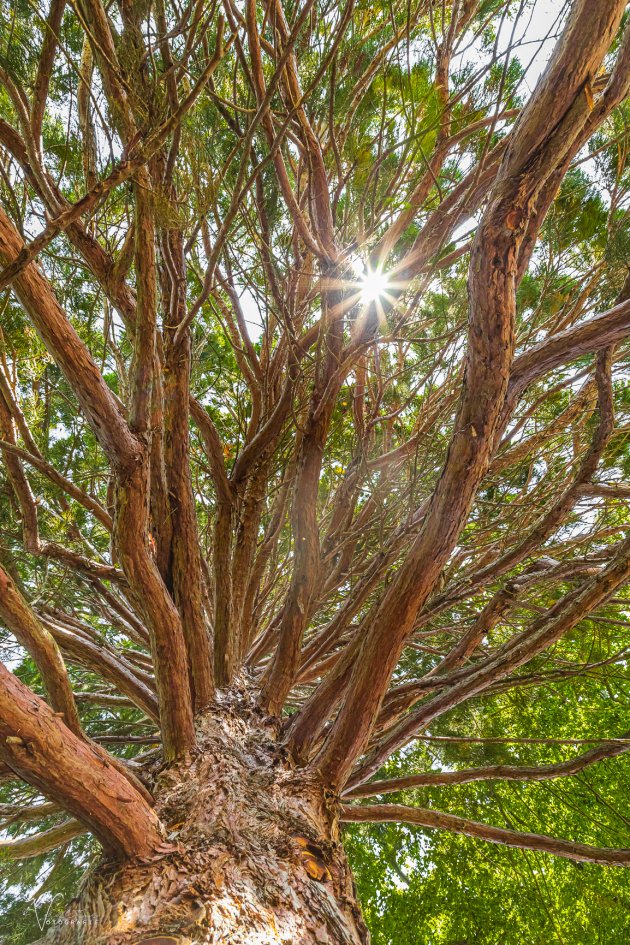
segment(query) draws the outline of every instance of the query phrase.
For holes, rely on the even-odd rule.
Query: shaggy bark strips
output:
[[[41,941],[47,945],[66,945],[89,941],[91,945],[125,945],[153,940],[157,935],[170,936],[180,945],[223,941],[241,945],[365,945],[369,940],[355,897],[352,880],[340,840],[337,805],[320,783],[304,778],[288,764],[278,741],[276,722],[266,720],[247,691],[239,688],[218,700],[198,721],[196,748],[189,760],[167,767],[156,767],[152,777],[157,811],[164,825],[171,849],[118,868],[106,862],[95,867],[85,881],[79,897],[56,927]]]
[[[312,0],[203,4],[51,0],[46,20],[29,20],[22,2],[0,26],[0,49],[19,39],[25,58],[2,53],[0,65],[0,641],[15,672],[0,665],[0,781],[20,781],[20,797],[47,797],[0,813],[0,829],[22,823],[25,833],[0,846],[15,859],[48,854],[88,830],[104,847],[67,914],[46,936],[48,945],[123,945],[163,938],[182,943],[365,945],[368,940],[340,839],[339,820],[403,822],[595,863],[628,865],[628,852],[488,825],[432,809],[360,804],[377,793],[491,781],[544,781],[597,771],[627,748],[610,733],[578,758],[448,760],[395,777],[377,773],[393,755],[456,715],[489,732],[498,694],[585,677],[607,713],[622,651],[630,572],[625,451],[630,282],[627,269],[628,123],[620,106],[630,91],[630,29],[623,0],[570,0],[546,68],[531,91],[509,5],[470,0],[394,0],[386,7]],[[580,692],[574,716],[557,699],[543,719],[564,735],[590,696]],[[582,171],[587,145],[603,180]]]

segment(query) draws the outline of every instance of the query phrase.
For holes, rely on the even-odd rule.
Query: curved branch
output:
[[[611,758],[630,750],[630,741],[626,744],[615,741],[604,743],[580,755],[559,763],[537,766],[515,765],[496,765],[451,771],[431,772],[388,780],[370,782],[356,787],[343,796],[350,798],[368,797],[421,787],[436,787],[490,780],[521,781],[539,781],[575,775],[591,765],[603,760]],[[630,739],[630,731],[620,737]]]
[[[104,640],[92,640],[61,625],[58,621],[42,616],[43,621],[67,659],[85,667],[112,684],[137,707],[153,720],[159,723],[159,711],[157,699],[146,677],[142,679],[135,667],[109,644]]]
[[[86,833],[85,827],[76,820],[67,820],[61,824],[35,834],[10,840],[0,840],[0,855],[5,854],[11,859],[26,859],[47,853]]]
[[[161,827],[156,815],[145,799],[98,746],[81,740],[65,726],[47,704],[0,664],[0,758],[19,776],[66,809],[91,830],[108,851],[116,855],[130,857],[149,855],[159,850],[162,843]]]
[[[411,808],[401,805],[372,805],[368,806],[343,806],[341,816],[342,822],[363,823],[390,822],[407,824],[432,829],[441,829],[513,848],[539,851],[581,862],[585,862],[611,866],[630,866],[630,849],[599,848],[594,846],[559,839],[543,835],[495,827],[443,812],[421,808]]]
[[[611,309],[575,326],[551,336],[514,359],[507,399],[509,403],[520,396],[527,387],[555,368],[568,363],[585,354],[595,352],[624,340],[630,335],[630,298],[626,298]],[[623,289],[630,295],[630,274]]]
[[[13,454],[33,467],[41,473],[73,499],[93,514],[98,521],[111,533],[113,525],[112,518],[99,502],[85,492],[56,470],[54,466],[42,458],[32,454],[13,443],[5,440],[0,440],[0,451]]]
[[[425,702],[401,720],[362,764],[350,782],[353,787],[365,781],[376,772],[385,759],[409,740],[414,734],[433,720],[470,698],[488,689],[490,685],[526,663],[551,646],[615,593],[630,577],[630,536],[617,545],[617,554],[602,572],[585,583],[580,591],[567,594],[526,630],[512,638],[503,646],[479,665],[462,674],[462,678]]]
[[[31,263],[15,279],[13,286],[16,295],[51,355],[60,367],[75,395],[100,444],[112,463],[118,466],[133,466],[140,457],[140,444],[130,429],[113,394],[107,386],[89,351],[65,315],[47,281],[35,264]],[[0,262],[6,266],[19,256],[24,243],[8,217],[0,207]]]
[[[65,665],[56,642],[47,629],[43,626],[22,596],[6,571],[0,566],[0,619],[32,657],[41,675],[44,685],[54,709],[63,715],[68,726],[75,734],[80,735],[82,731],[77,710]]]

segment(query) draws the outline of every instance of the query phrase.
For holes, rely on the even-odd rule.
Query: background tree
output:
[[[546,921],[530,920],[539,940],[581,921],[565,900],[577,884],[547,864],[548,853],[587,867],[583,886],[597,887],[613,938],[628,931],[605,867],[630,866],[627,811],[617,809],[630,739],[623,722],[630,546],[628,508],[628,112],[630,41],[621,0],[575,0],[558,11],[552,56],[532,92],[520,39],[531,4],[472,0],[407,3],[204,3],[55,0],[43,11],[27,0],[3,1],[0,53],[0,451],[2,455],[0,604],[5,664],[0,666],[1,789],[7,897],[30,887],[52,942],[128,943],[168,934],[181,942],[357,944],[369,940],[340,834],[340,822],[410,826],[355,828],[350,840],[371,922],[380,942],[419,935],[438,942],[496,933],[480,906],[462,919],[460,877],[492,875],[496,890],[506,863],[550,883]],[[62,895],[96,847],[103,849],[65,913]],[[510,857],[482,867],[485,841],[505,847]],[[384,909],[391,880],[408,893],[401,908]],[[31,918],[6,931],[17,941],[39,934]]]

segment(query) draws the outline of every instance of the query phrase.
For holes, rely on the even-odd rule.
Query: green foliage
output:
[[[357,1],[331,67],[331,50],[340,13],[335,4],[317,3],[295,47],[306,115],[321,138],[346,279],[352,288],[397,214],[412,211],[387,264],[393,267],[407,254],[436,209],[509,132],[513,119],[493,119],[528,98],[526,45],[507,58],[495,55],[498,37],[511,29],[518,5],[492,0],[479,2],[451,65],[449,129],[458,139],[436,171],[427,170],[444,122],[442,93],[435,80],[440,38],[449,29],[452,5]],[[188,253],[184,301],[190,308],[203,292],[209,249],[229,214],[229,232],[218,273],[191,327],[191,389],[217,429],[228,474],[234,469],[259,407],[243,367],[242,317],[270,376],[279,351],[299,352],[299,340],[321,317],[322,290],[312,257],[296,239],[262,124],[247,138],[257,103],[235,43],[181,123],[171,188],[155,187],[156,223],[161,234],[181,227]],[[357,476],[356,503],[347,530],[353,559],[320,600],[308,634],[324,629],[357,589],[370,561],[392,552],[378,585],[372,586],[345,632],[355,631],[417,534],[408,524],[434,491],[451,437],[462,377],[468,310],[468,254],[440,268],[433,262],[459,250],[477,224],[477,208],[447,235],[394,310],[381,319],[376,345],[364,347],[365,387],[359,396],[357,371],[348,374],[332,411],[316,496],[324,548],[339,493]],[[630,940],[630,873],[485,844],[463,837],[392,825],[349,828],[346,840],[375,945],[622,945]],[[567,759],[579,746],[521,743],[522,738],[580,739],[618,735],[628,726],[627,628],[630,599],[626,589],[496,690],[464,703],[430,726],[429,738],[515,739],[511,741],[421,741],[388,761],[379,778],[497,764],[544,764]],[[598,131],[563,181],[517,295],[517,352],[615,303],[630,261],[628,132],[630,104],[625,101]],[[587,353],[526,390],[498,452],[499,470],[491,466],[441,582],[456,587],[530,531],[551,498],[560,496],[590,444],[598,419],[594,395],[564,424],[593,376],[593,356]],[[442,810],[486,823],[614,847],[628,847],[628,761],[617,757],[571,779],[531,784],[494,781],[408,792],[387,799]],[[112,473],[69,385],[9,291],[0,298],[2,366],[43,458],[107,509],[111,508]],[[24,550],[23,517],[4,465],[0,465],[0,560],[37,608],[66,610],[87,633],[147,671],[148,654],[110,604],[125,599],[114,581],[97,582],[53,557],[43,559]],[[497,591],[535,565],[542,552],[566,561],[601,561],[629,523],[627,503],[583,500],[535,554],[497,580],[429,615],[395,669],[395,684],[430,674]],[[127,406],[136,336],[65,233],[59,233],[40,256],[40,264],[111,391]],[[58,851],[18,863],[0,862],[0,943],[26,945],[59,917],[96,847],[82,837]],[[265,481],[254,543],[262,548],[273,530],[279,537],[255,604],[263,631],[274,625],[286,592],[293,548],[289,516],[275,520],[277,498],[294,473],[293,461],[316,380],[318,351],[313,347],[301,355],[290,419],[264,464]],[[73,4],[66,5],[41,140],[47,172],[67,201],[86,194],[86,145],[76,106],[84,34]],[[97,701],[114,690],[102,676],[69,659],[68,669],[85,730],[121,758],[132,758],[155,747],[155,725],[130,704]],[[37,505],[39,535],[103,566],[115,565],[108,533],[94,516],[39,471],[24,464]],[[169,74],[159,42],[143,60],[121,26],[119,4],[108,5],[118,52],[144,134],[167,114]],[[31,95],[38,66],[44,27],[30,0],[0,0],[0,67]],[[567,578],[539,579],[480,643],[472,662],[504,644],[579,585]],[[616,484],[630,481],[628,347],[615,350],[615,431],[600,462],[596,480]],[[83,222],[107,257],[119,262],[134,215],[134,185],[128,181],[110,191]],[[43,230],[47,215],[30,177],[1,150],[0,200],[27,239]],[[212,559],[218,493],[199,429],[191,423],[192,477],[204,563]],[[279,153],[306,217],[312,205],[298,120],[288,111],[281,86],[271,97],[274,129],[289,128]],[[94,175],[105,178],[123,152],[98,78],[89,100],[96,138]],[[36,667],[6,630],[0,628],[0,658],[37,693],[44,692]],[[204,73],[217,31],[212,17],[180,77],[180,101]],[[186,47],[180,4],[164,4],[176,60]],[[27,804],[35,797],[14,782],[0,781],[0,805]],[[20,128],[17,105],[0,81],[0,119]],[[57,814],[34,825],[7,824],[7,835],[15,838],[60,822]],[[265,18],[265,78],[274,75],[273,29]],[[361,396],[367,433],[359,439],[354,408]],[[343,341],[349,345],[359,305],[348,313]],[[411,195],[426,181],[426,199],[414,207]],[[137,286],[132,263],[125,281],[132,296]],[[302,5],[283,4],[291,23]],[[270,386],[272,395],[285,379],[280,370]],[[161,284],[160,330],[166,303]],[[290,287],[279,302],[275,286]]]
[[[460,837],[428,834],[392,825],[351,829],[346,840],[357,879],[360,896],[375,945],[519,945],[524,941],[533,945],[563,945],[567,942],[578,942],[582,945],[623,945],[630,935],[630,882],[626,871],[614,871],[588,864],[572,864],[529,851],[515,851]]]
[[[508,849],[465,837],[401,826],[383,824],[348,828],[346,841],[375,945],[455,945],[477,942],[481,945],[519,945],[524,940],[533,945],[564,945],[567,941],[590,945],[623,945],[630,934],[630,876],[626,870],[611,870],[590,864],[573,863],[540,853]],[[590,767],[577,777],[536,783],[481,782],[446,788],[429,788],[389,795],[382,800],[434,808],[490,824],[573,838],[603,846],[625,845],[628,837],[630,772],[629,758],[618,758]],[[448,725],[432,727],[433,734],[452,737],[463,733],[480,738],[546,738],[551,731],[557,739],[587,737],[594,731],[624,731],[629,693],[627,677],[608,680],[603,672],[580,683],[567,682],[559,689],[522,688],[497,698],[491,715],[472,705],[450,717]],[[453,770],[496,764],[520,765],[554,763],[590,746],[535,745],[505,742],[430,742],[390,762],[382,776],[398,777],[432,769]]]
[[[65,907],[75,891],[90,857],[94,853],[92,840],[80,838],[51,854],[35,857],[19,864],[0,862],[0,941],[5,945],[25,945],[37,939],[60,919]]]

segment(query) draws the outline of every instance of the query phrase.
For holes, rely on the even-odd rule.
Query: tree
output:
[[[608,867],[630,866],[630,850],[607,841],[623,816],[593,827],[574,818],[570,837],[523,823],[517,806],[459,805],[453,785],[573,780],[628,751],[630,740],[617,717],[630,563],[628,527],[627,377],[630,322],[627,228],[630,38],[622,0],[573,0],[560,15],[552,56],[532,92],[517,52],[528,5],[481,0],[403,3],[142,3],[52,0],[45,15],[25,0],[3,7],[0,59],[0,284],[3,312],[0,373],[0,448],[3,464],[0,606],[6,666],[0,664],[0,750],[6,855],[29,862],[71,874],[65,851],[101,849],[75,899],[47,931],[48,942],[289,942],[350,945],[368,941],[339,824],[395,822]],[[558,748],[552,762],[519,763],[519,739]],[[568,692],[594,710],[579,716],[562,706]],[[467,763],[465,747],[483,745],[480,763]]]

